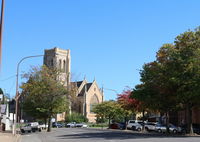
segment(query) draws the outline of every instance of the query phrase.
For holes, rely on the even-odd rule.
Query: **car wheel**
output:
[[[143,129],[139,128],[138,127],[137,131],[141,131]]]
[[[130,128],[133,130],[135,130],[135,127],[133,126]]]
[[[148,131],[149,131],[148,127],[145,127],[145,130]]]
[[[186,130],[184,128],[184,131],[183,129],[181,133],[184,135],[186,134]]]
[[[162,133],[162,130],[160,129],[157,130],[159,131],[157,132]]]
[[[176,134],[177,132],[177,130],[173,130],[173,133]]]

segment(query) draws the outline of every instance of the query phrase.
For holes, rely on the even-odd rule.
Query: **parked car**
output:
[[[30,124],[32,128],[32,132],[38,131],[41,132],[41,129],[38,122],[30,122]]]
[[[55,122],[53,124],[52,122],[52,127],[55,128],[62,128],[63,126],[61,123]]]
[[[38,126],[42,129],[44,129],[48,128],[48,124],[44,125],[46,124],[41,124]]]
[[[156,131],[156,123],[150,122],[148,122],[144,124],[144,127],[146,131]]]
[[[108,128],[113,129],[119,129],[124,130],[125,128],[125,123],[114,123],[110,124],[110,127]]]
[[[143,126],[142,127],[143,123],[143,122],[139,120],[129,120],[127,125],[127,129],[133,129],[131,130],[141,131]]]
[[[20,129],[20,130],[22,133],[31,132],[32,130],[31,124],[26,124],[25,126],[21,126]]]
[[[200,135],[200,124],[192,124],[193,129],[193,133]],[[181,126],[183,133],[186,133],[187,131],[187,124]]]
[[[192,124],[193,128],[193,132],[199,135],[200,135],[200,124]]]
[[[169,124],[169,132],[171,133],[175,133],[173,134],[177,133],[181,133],[182,132],[182,128],[180,127],[174,126],[173,124]],[[157,125],[154,127],[156,127],[156,131],[160,133],[165,133],[167,130],[166,125],[159,124],[155,124]]]
[[[20,130],[22,133],[29,132],[33,132],[37,131],[41,132],[41,127],[40,127],[38,122],[30,122],[26,124],[24,125],[26,126],[22,126],[21,125]]]
[[[66,127],[71,128],[77,127],[76,126],[76,122],[69,122],[71,123],[67,123],[66,126]]]
[[[88,128],[88,125],[84,123],[77,123],[75,127]]]

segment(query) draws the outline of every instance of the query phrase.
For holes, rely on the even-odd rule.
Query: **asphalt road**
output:
[[[156,134],[148,133],[143,133],[130,131],[116,130],[106,130],[87,128],[57,128],[52,130],[52,132],[48,132],[48,133],[44,131],[42,132],[32,133],[28,133],[21,136],[21,138],[20,142],[99,142],[149,142],[179,142],[177,141],[186,142],[200,142],[200,136],[195,137],[175,136],[169,136]]]

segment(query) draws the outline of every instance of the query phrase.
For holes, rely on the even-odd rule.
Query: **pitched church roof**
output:
[[[86,83],[86,82],[83,84],[83,83],[84,81],[85,80],[81,81],[71,82],[78,87],[79,88],[80,88],[81,89],[78,95],[79,96],[83,96],[85,93],[86,92],[89,90],[93,83]],[[79,87],[81,87],[82,86],[83,87],[81,88]],[[83,86],[82,85],[82,84],[84,85]],[[86,89],[86,90],[85,91],[85,89]]]
[[[78,89],[80,87],[83,81],[79,81],[77,82],[76,82]]]
[[[93,83],[87,83],[86,85],[87,91],[88,91]]]

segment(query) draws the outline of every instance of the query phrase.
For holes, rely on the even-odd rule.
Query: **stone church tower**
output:
[[[73,82],[70,81],[71,73],[71,63],[70,50],[65,50],[55,47],[56,48],[45,50],[44,53],[44,65],[45,65],[50,68],[56,68],[61,71],[61,75],[57,78],[67,87],[75,89],[74,90],[74,98],[70,96],[69,103],[69,113],[74,112],[76,112],[82,114],[87,118],[88,118],[89,122],[95,122],[96,120],[96,115],[93,111],[94,106],[98,104],[103,102],[103,90],[100,89],[97,84],[96,79],[95,81],[89,83],[85,78],[83,81]],[[61,121],[65,120],[65,113],[63,112],[64,113],[57,114],[56,119],[57,121]]]
[[[56,48],[45,50],[44,53],[44,61],[43,59],[44,65],[48,66],[46,67],[51,67],[56,68],[61,71],[61,75],[59,76],[59,80],[63,82],[65,86],[68,86],[70,84],[71,70],[71,63],[70,50],[65,50],[55,47]]]

